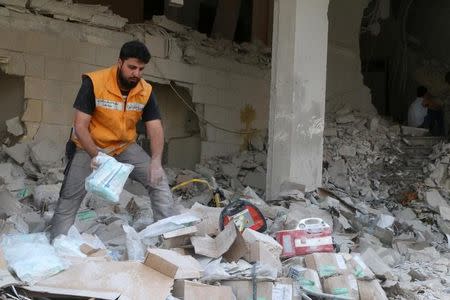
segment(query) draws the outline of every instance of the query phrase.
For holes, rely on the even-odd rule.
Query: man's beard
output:
[[[139,82],[139,80],[136,80],[135,82],[127,80],[122,74],[122,70],[120,68],[118,71],[118,78],[120,85],[120,87],[127,89],[125,90],[130,90],[136,86]]]

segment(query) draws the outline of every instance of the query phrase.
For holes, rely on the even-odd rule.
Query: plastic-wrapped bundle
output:
[[[85,187],[87,191],[109,202],[118,203],[120,194],[127,179],[134,167],[133,165],[118,162],[117,160],[110,156],[100,152],[96,157],[96,161],[99,167],[92,172],[85,180]]]
[[[66,269],[69,265],[64,260],[57,256],[55,249],[50,245],[49,241],[44,233],[35,233],[33,234],[23,234],[5,235],[2,239],[1,244],[4,255],[9,267],[13,270],[22,281],[32,284],[56,274]]]

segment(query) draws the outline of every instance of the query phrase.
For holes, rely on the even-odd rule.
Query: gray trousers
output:
[[[52,239],[61,234],[67,234],[70,227],[74,224],[77,213],[82,201],[87,193],[85,189],[85,179],[92,171],[90,166],[91,158],[88,153],[81,149],[77,149],[70,166],[66,174],[61,188],[60,195],[53,218],[52,218],[50,231]],[[134,165],[134,169],[130,175],[131,178],[143,184],[148,191],[155,221],[177,214],[175,210],[172,196],[166,175],[158,186],[150,186],[148,180],[148,170],[150,158],[144,150],[134,142],[126,148],[127,149],[114,158],[120,162]]]

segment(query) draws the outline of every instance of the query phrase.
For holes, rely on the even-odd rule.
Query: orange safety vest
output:
[[[112,155],[116,155],[124,151],[128,145],[136,140],[136,124],[141,118],[143,110],[149,99],[153,87],[143,79],[130,91],[127,98],[123,99],[117,80],[117,76],[118,66],[113,66],[109,68],[85,74],[92,80],[94,90],[95,102],[95,109],[92,115],[89,127],[89,131],[95,144],[106,153]],[[77,146],[83,148],[76,137],[76,132],[74,132],[73,139]]]

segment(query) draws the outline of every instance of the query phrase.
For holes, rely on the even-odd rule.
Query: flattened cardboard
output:
[[[197,236],[191,237],[191,241],[194,248],[196,254],[198,254],[213,258],[217,258],[221,256],[230,249],[235,240],[237,235],[237,231],[233,222],[230,222],[218,236],[214,239],[208,236],[201,237]]]
[[[248,251],[244,257],[245,260],[249,262],[259,262],[264,265],[268,265],[278,270],[278,273],[281,273],[282,265],[279,257],[275,257],[266,247],[266,244],[260,241],[258,241],[249,245]]]
[[[163,234],[163,238],[166,239],[174,238],[176,237],[188,235],[191,235],[197,232],[198,230],[196,226],[194,225],[195,226],[191,226],[168,232]]]
[[[189,255],[182,255],[176,252],[171,250],[159,249],[148,249],[144,264],[150,266],[156,270],[169,276],[176,279],[189,279],[200,278],[203,273],[203,269],[198,261]]]
[[[51,288],[70,289],[80,291],[113,292],[120,293],[120,300],[148,300],[150,296],[152,300],[165,300],[169,294],[173,283],[173,279],[139,262],[89,262],[75,265],[64,271],[52,277],[37,283],[36,286],[44,289]]]
[[[240,258],[244,257],[249,250],[247,244],[239,231],[236,231],[236,238],[230,248],[227,252],[223,254],[223,258],[229,262],[237,262]]]
[[[358,280],[358,286],[360,299],[365,300],[386,300],[388,299],[385,292],[377,280],[366,281],[362,280]]]
[[[197,300],[204,299],[225,300],[229,300],[234,299],[231,287],[225,286],[214,286],[186,280],[176,280],[174,285],[173,296],[185,300]]]
[[[253,299],[252,294],[253,296],[253,285],[251,280],[228,280],[226,281],[221,281],[222,285],[231,287],[234,295],[236,296],[236,300],[248,300]],[[257,299],[272,299],[272,292],[274,284],[270,281],[259,281],[256,285],[256,289]]]
[[[208,235],[217,235],[219,232],[219,224],[220,214],[223,208],[210,207],[197,203],[195,203],[192,207],[190,211],[202,220],[200,223],[196,224],[198,230],[197,235],[201,236]]]
[[[305,263],[308,268],[316,270],[318,273],[320,278],[324,278],[332,276],[344,274],[348,270],[344,259],[341,254],[333,253],[314,253],[305,256]]]
[[[323,286],[324,292],[330,294],[338,296],[344,296],[351,297],[355,300],[359,300],[358,284],[356,278],[352,275],[349,274],[345,275],[336,276],[324,279]]]
[[[83,297],[92,298],[100,300],[114,300],[119,299],[121,293],[115,292],[104,292],[84,290],[77,290],[71,289],[43,287],[34,285],[35,286],[28,286],[20,287],[28,291],[46,295],[47,297],[51,296],[55,297],[56,296],[60,296]]]

